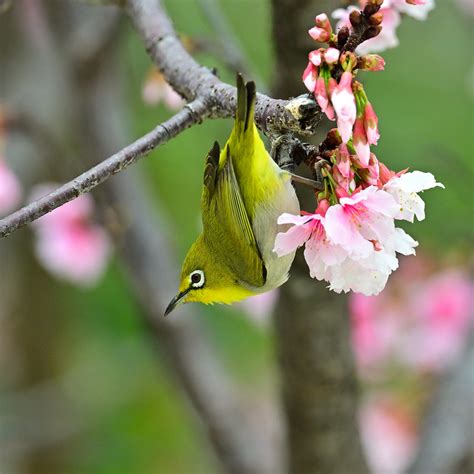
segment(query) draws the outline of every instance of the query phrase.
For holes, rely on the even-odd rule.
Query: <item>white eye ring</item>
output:
[[[204,272],[201,270],[195,270],[190,274],[189,279],[192,287],[195,288],[201,288],[204,286],[205,280]]]

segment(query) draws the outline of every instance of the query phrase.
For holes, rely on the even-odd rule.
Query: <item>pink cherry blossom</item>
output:
[[[331,101],[337,116],[337,124],[343,143],[347,143],[351,137],[352,133],[352,129],[356,118],[356,104],[354,95],[352,89],[352,73],[345,71],[342,75],[339,83],[331,96]]]
[[[307,88],[310,92],[314,92],[316,86],[316,82],[318,78],[318,70],[316,66],[310,61],[309,61],[307,66],[304,71],[302,77],[303,82]]]
[[[110,244],[107,236],[100,226],[93,225],[85,226],[77,224],[69,224],[61,227],[46,229],[37,233],[35,248],[38,259],[47,270],[57,277],[85,287],[93,286],[103,274],[107,262],[110,249]]]
[[[417,444],[417,435],[415,426],[409,412],[389,394],[385,395],[378,394],[369,398],[360,409],[359,416],[363,447],[367,455],[369,465],[373,473],[402,474],[406,470],[414,456]]]
[[[5,215],[12,211],[20,204],[22,193],[21,185],[18,179],[12,170],[7,165],[5,161],[0,156],[0,215]]]
[[[34,227],[36,236],[35,247],[37,258],[45,268],[57,277],[83,287],[94,286],[104,272],[110,255],[110,242],[104,230],[98,225],[92,222],[94,211],[94,204],[91,195],[81,195],[76,199],[47,214],[34,223]],[[53,189],[53,185],[42,185],[33,190],[33,198],[39,197],[48,193]]]
[[[398,207],[393,197],[384,191],[378,190],[375,186],[371,186],[354,194],[350,197],[341,198],[338,204],[330,207],[327,212],[325,226],[327,234],[333,242],[342,246],[351,254],[361,258],[370,256],[374,251],[374,242],[385,242],[393,233],[395,229],[393,218],[398,211]]]
[[[396,212],[397,207],[390,195],[374,187],[370,187],[353,195],[353,197],[341,198],[339,204],[328,207],[328,201],[321,201],[315,214],[296,216],[284,213],[278,220],[278,224],[293,224],[287,232],[278,234],[275,243],[274,251],[280,256],[293,252],[299,247],[305,245],[304,255],[312,277],[329,282],[331,291],[339,292],[357,291],[367,295],[377,294],[385,287],[389,274],[398,267],[397,252],[407,255],[413,253],[417,243],[401,229],[395,228],[390,214]]]
[[[320,203],[319,208],[320,212],[299,216],[288,214],[282,214],[278,220],[278,224],[292,224],[289,230],[284,233],[279,233],[276,238],[274,250],[280,257],[293,252],[298,248],[306,244],[304,255],[310,269],[310,274],[313,278],[330,280],[330,267],[338,265],[346,258],[347,254],[339,245],[332,244],[327,238],[324,226],[324,219],[322,207],[328,205]]]
[[[419,221],[425,219],[425,203],[417,193],[429,189],[436,187],[445,188],[442,184],[437,182],[432,174],[419,171],[412,171],[414,172],[405,173],[400,176],[395,176],[386,183],[383,188],[385,191],[393,196],[399,207],[398,211],[395,216],[396,219],[408,220],[413,223],[415,215]]]

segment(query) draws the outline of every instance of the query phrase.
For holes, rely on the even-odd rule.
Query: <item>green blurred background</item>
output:
[[[209,473],[215,469],[199,426],[192,418],[188,405],[160,364],[117,264],[112,263],[104,279],[92,290],[79,290],[65,283],[56,282],[64,319],[50,332],[58,331],[62,341],[56,350],[60,362],[55,380],[41,380],[18,397],[0,380],[0,415],[5,415],[25,397],[32,398],[52,384],[59,384],[69,396],[77,412],[71,423],[79,425],[62,451],[53,452],[66,473]],[[473,86],[471,22],[451,1],[439,0],[436,8],[424,24],[407,17],[399,28],[400,47],[382,53],[387,62],[385,72],[365,74],[363,78],[367,93],[380,118],[381,141],[375,151],[379,159],[397,171],[406,167],[432,172],[447,188],[426,193],[427,219],[410,227],[410,234],[420,242],[421,251],[435,255],[441,260],[464,258],[472,241],[472,193],[473,179],[472,118]],[[173,226],[167,230],[180,258],[174,263],[178,268],[201,223],[199,209],[204,155],[215,140],[224,143],[232,125],[231,120],[205,122],[186,131],[137,165]],[[249,393],[268,391],[276,376],[271,330],[254,322],[238,307],[197,307],[227,369]],[[271,86],[273,78],[273,63],[270,8],[268,0],[221,0],[221,4],[253,69]],[[150,61],[136,33],[128,25],[123,31],[120,48],[121,72],[126,89],[130,125],[134,136],[141,136],[172,114],[163,106],[151,107],[144,104],[141,96],[143,83],[150,67]],[[216,40],[196,1],[173,0],[165,2],[178,30],[187,36]],[[234,73],[211,54],[198,53],[198,59],[210,67],[217,67],[223,80],[233,82]],[[52,277],[37,269],[46,280]],[[0,430],[0,441],[8,434]],[[307,58],[301,57],[301,71]],[[43,448],[47,453],[55,444]],[[294,95],[304,92],[303,85]]]

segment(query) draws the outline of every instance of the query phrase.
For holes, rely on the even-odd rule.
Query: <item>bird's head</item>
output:
[[[198,302],[206,304],[221,303],[228,304],[244,299],[255,294],[250,290],[240,285],[238,280],[230,269],[226,266],[224,262],[220,262],[216,254],[209,249],[202,235],[201,235],[189,250],[182,267],[180,284],[178,294],[172,299],[165,312],[165,316],[182,303],[194,302]]]

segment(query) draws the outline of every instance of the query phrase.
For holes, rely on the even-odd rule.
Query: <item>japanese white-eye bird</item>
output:
[[[288,279],[288,274],[295,253],[280,258],[273,251],[276,234],[288,228],[277,224],[278,217],[284,212],[299,214],[299,202],[291,182],[292,175],[277,165],[267,151],[254,122],[254,113],[256,97],[255,83],[250,82],[245,85],[241,75],[237,75],[237,107],[234,126],[229,139],[221,151],[217,141],[207,156],[204,175],[204,182],[201,203],[203,230],[188,252],[182,268],[179,292],[172,300],[164,313],[168,314],[178,305],[185,302],[218,303],[229,304],[278,287]]]

